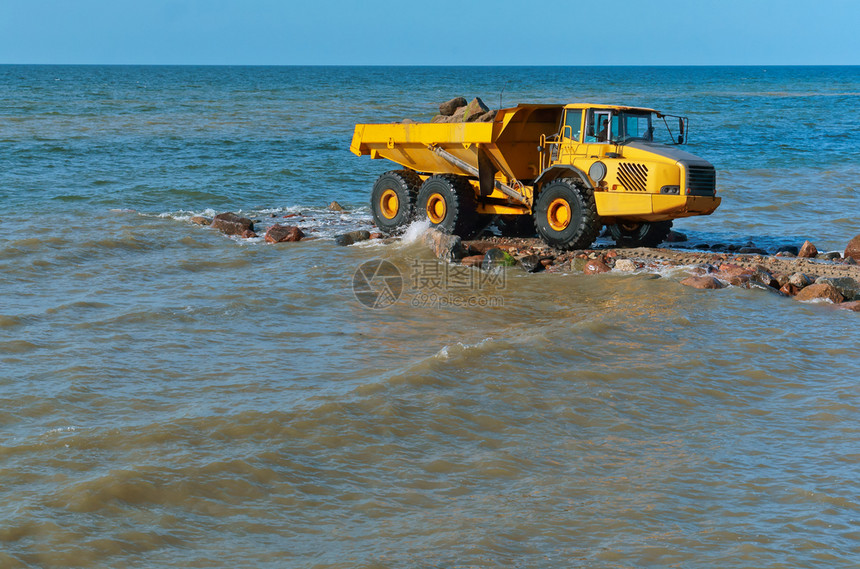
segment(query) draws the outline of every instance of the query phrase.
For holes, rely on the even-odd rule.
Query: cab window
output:
[[[575,141],[581,141],[582,110],[567,110],[565,116],[565,121],[563,129],[563,136],[568,137]]]
[[[610,128],[611,112],[600,110],[589,110],[587,116],[586,135],[585,142],[608,142],[610,137]],[[615,126],[617,132],[617,123]]]

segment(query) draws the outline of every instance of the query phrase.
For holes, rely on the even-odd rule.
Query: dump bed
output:
[[[541,136],[558,133],[564,105],[521,105],[498,111],[493,123],[423,123],[357,124],[350,149],[355,154],[387,159],[418,172],[433,174],[450,173],[462,175],[468,174],[430,149],[438,146],[474,168],[478,168],[478,147],[485,152],[500,170],[520,180],[532,179],[539,174],[540,156],[537,146]]]

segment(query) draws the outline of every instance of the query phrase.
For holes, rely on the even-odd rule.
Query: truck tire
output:
[[[581,249],[589,247],[597,237],[601,227],[598,218],[592,189],[580,187],[573,178],[557,178],[543,187],[535,202],[534,213],[534,223],[539,235],[548,245],[562,249]]]
[[[496,223],[503,236],[510,237],[533,237],[536,233],[533,216],[527,215],[504,215],[500,216]]]
[[[373,187],[371,198],[371,209],[374,222],[381,232],[388,234],[395,233],[405,228],[414,219],[414,206],[421,180],[417,173],[411,170],[404,169],[386,172],[379,177]]]
[[[444,232],[457,235],[464,239],[472,237],[476,229],[477,215],[477,203],[472,185],[464,177],[448,174],[432,176],[425,181],[418,193],[416,210],[418,219],[428,219],[432,226]]]
[[[609,231],[617,246],[622,247],[655,247],[664,241],[668,236],[671,230],[672,225],[672,221],[650,222],[626,222],[620,221],[617,223],[609,226]]]

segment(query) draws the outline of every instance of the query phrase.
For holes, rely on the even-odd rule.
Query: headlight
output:
[[[591,179],[595,182],[601,182],[605,177],[607,172],[607,168],[603,163],[598,161],[592,164],[589,169],[588,174]]]
[[[680,186],[676,185],[669,185],[661,187],[660,193],[663,194],[680,195]]]

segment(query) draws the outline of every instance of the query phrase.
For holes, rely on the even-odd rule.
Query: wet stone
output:
[[[483,258],[481,268],[488,271],[497,269],[501,267],[507,267],[516,265],[516,260],[508,252],[498,248],[492,248],[486,252]]]
[[[544,267],[541,263],[540,257],[536,255],[528,255],[519,259],[520,264],[526,272],[532,273],[537,272],[543,269]]]
[[[601,260],[597,259],[592,259],[587,261],[583,267],[583,272],[586,274],[597,274],[609,272],[611,270],[609,266]]]
[[[477,254],[479,255],[472,255],[461,258],[461,263],[466,266],[471,267],[475,267],[480,268],[484,259],[484,255]]]
[[[264,238],[266,242],[270,243],[293,242],[299,241],[306,236],[299,227],[291,225],[285,225],[275,224],[267,230]]]
[[[860,283],[849,277],[821,277],[815,280],[815,284],[820,284],[825,283],[833,286],[845,300],[850,301],[860,298]]]
[[[726,285],[716,278],[711,276],[692,276],[680,281],[680,284],[690,287],[700,289],[723,289]]]
[[[826,300],[836,304],[841,303],[844,299],[834,286],[828,283],[819,283],[810,285],[801,290],[794,298],[800,301]]]
[[[342,246],[348,246],[358,242],[370,239],[370,232],[365,230],[359,230],[337,235],[334,238],[336,244]]]
[[[254,231],[253,223],[250,219],[242,217],[232,212],[227,212],[216,215],[211,222],[212,227],[219,230],[228,235],[241,235],[247,230]]]

